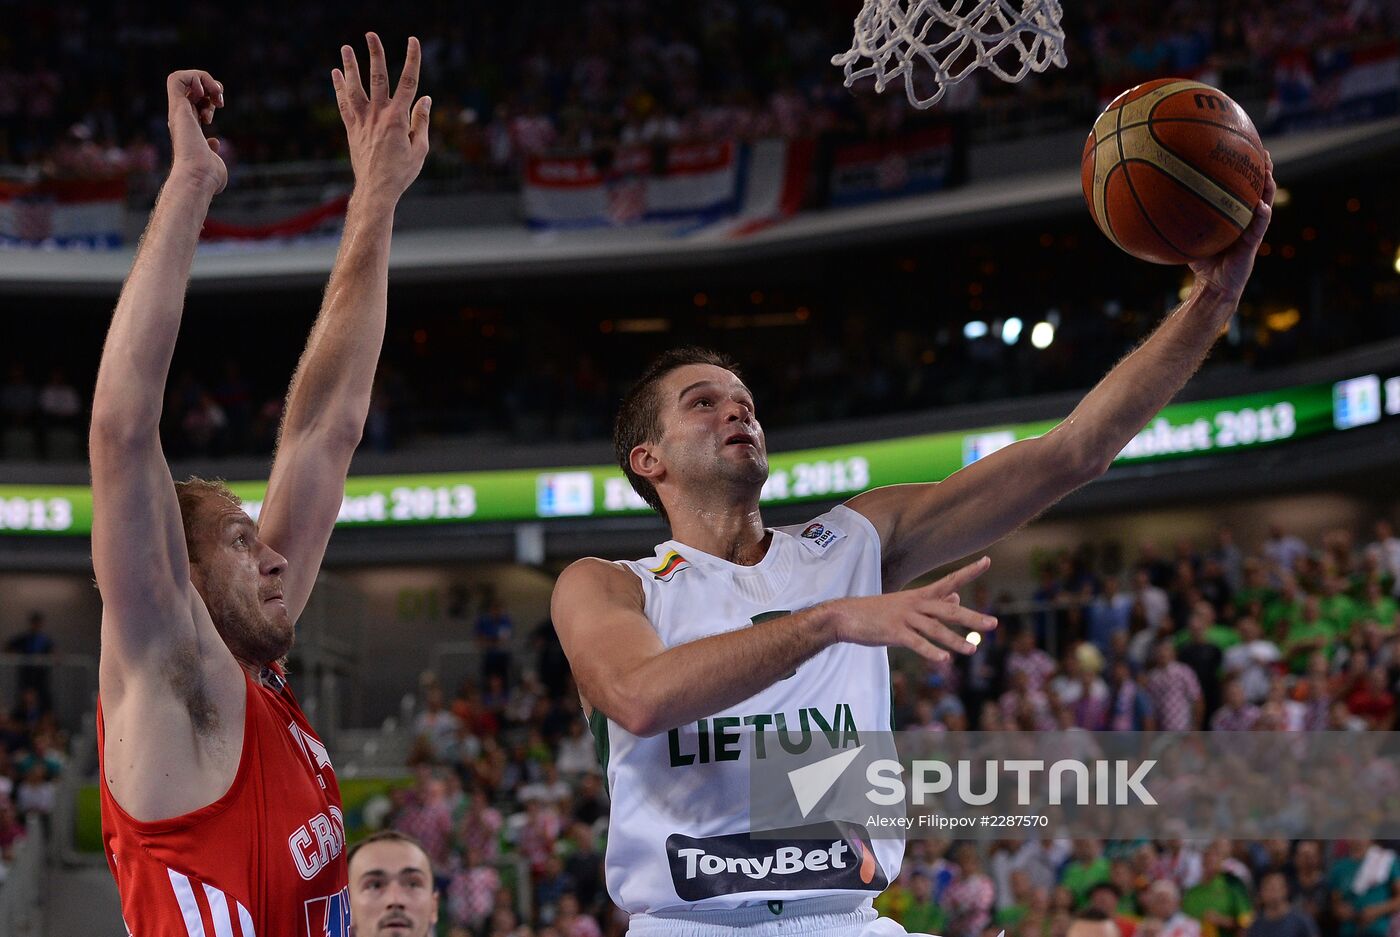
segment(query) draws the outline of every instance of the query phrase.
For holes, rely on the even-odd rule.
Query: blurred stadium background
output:
[[[256,505],[287,383],[331,263],[350,176],[328,77],[338,45],[374,27],[395,50],[410,31],[424,40],[423,88],[435,98],[430,162],[401,206],[392,262],[389,327],[372,415],[323,576],[299,629],[293,679],[334,756],[355,831],[395,824],[428,842],[446,889],[442,933],[576,937],[624,931],[601,882],[607,799],[547,608],[554,574],[579,555],[642,556],[663,534],[611,467],[607,437],[613,404],[649,356],[682,342],[714,345],[742,361],[777,457],[766,497],[769,524],[796,522],[870,484],[935,479],[1062,416],[1187,290],[1189,272],[1134,262],[1096,232],[1079,196],[1078,154],[1095,112],[1125,86],[1169,74],[1218,84],[1252,114],[1275,158],[1279,206],[1243,306],[1202,372],[1106,476],[999,546],[977,604],[1002,616],[1002,631],[970,660],[935,674],[896,654],[898,724],[933,731],[1024,726],[1393,730],[1400,663],[1400,542],[1391,526],[1400,514],[1400,5],[1393,0],[1085,2],[1067,5],[1069,67],[1009,85],[975,74],[930,112],[911,111],[902,95],[844,90],[828,58],[847,47],[855,3],[713,0],[677,7],[616,0],[481,5],[336,3],[287,7],[257,0],[226,10],[211,4],[4,5],[0,45],[0,894],[0,934],[63,937],[124,932],[99,843],[92,717],[100,604],[91,582],[84,437],[106,321],[166,164],[162,77],[172,66],[208,67],[229,89],[216,131],[230,146],[231,186],[216,201],[196,265],[162,428],[175,473],[224,476]],[[1267,871],[1284,871],[1291,901],[1326,934],[1393,934],[1388,914],[1363,927],[1337,916],[1390,898],[1389,881],[1358,895],[1349,884],[1370,844],[1046,842],[961,850],[915,843],[882,912],[950,937],[1059,934],[1085,901],[1108,902],[1126,930],[1175,935],[1246,933]],[[1180,667],[1148,660],[1152,636],[1176,634]]]

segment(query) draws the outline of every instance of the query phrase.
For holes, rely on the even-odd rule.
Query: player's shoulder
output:
[[[621,564],[592,556],[576,560],[564,569],[556,582],[555,589],[556,600],[561,597],[570,598],[595,598],[640,591],[640,581]]]

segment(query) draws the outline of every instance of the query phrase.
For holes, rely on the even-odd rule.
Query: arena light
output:
[[[1037,323],[1031,330],[1030,341],[1035,348],[1042,350],[1049,347],[1054,340],[1055,328],[1048,322],[1042,321]]]
[[[1017,317],[1012,317],[1007,319],[1003,325],[1001,332],[1001,337],[1004,343],[1008,345],[1012,345],[1016,343],[1022,333],[1023,327],[1023,323],[1021,319]]]
[[[1400,248],[1397,248],[1394,264],[1394,268],[1397,274],[1400,274]]]
[[[1295,306],[1279,311],[1268,314],[1265,319],[1266,326],[1271,330],[1277,332],[1285,332],[1296,326],[1300,320],[1300,312]]]
[[[988,334],[989,330],[988,324],[984,321],[980,320],[974,320],[965,324],[963,331],[965,338],[969,340],[975,340],[983,338]]]

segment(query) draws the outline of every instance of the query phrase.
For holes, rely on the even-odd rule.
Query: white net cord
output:
[[[832,58],[832,64],[843,67],[846,88],[864,78],[873,77],[877,93],[902,75],[908,101],[919,110],[933,106],[942,98],[948,86],[961,80],[976,68],[985,68],[1004,81],[1018,82],[1030,71],[1043,72],[1051,66],[1065,67],[1064,32],[1060,24],[1062,9],[1058,0],[868,0],[856,18],[852,49]],[[1011,49],[1019,59],[1019,69],[1010,72],[996,59]],[[922,96],[917,85],[925,74],[930,76],[935,87],[930,95]],[[922,61],[927,70],[915,67]]]

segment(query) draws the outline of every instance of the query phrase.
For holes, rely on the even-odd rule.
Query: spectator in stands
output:
[[[1201,937],[1202,930],[1199,922],[1180,911],[1180,892],[1176,883],[1169,879],[1158,879],[1150,884],[1143,893],[1143,901],[1146,913],[1141,926],[1141,934],[1151,933],[1161,937]]]
[[[1163,638],[1156,643],[1154,653],[1154,667],[1148,672],[1145,687],[1161,731],[1185,731],[1197,728],[1201,725],[1204,712],[1203,694],[1196,673],[1190,668],[1176,660],[1175,646],[1170,638]]]
[[[420,843],[435,869],[442,870],[450,866],[450,849],[454,828],[451,805],[448,800],[448,788],[446,782],[435,775],[431,765],[419,766],[417,784],[409,793],[404,804],[390,822],[394,829],[412,837]]]
[[[1087,908],[1074,916],[1065,933],[1065,937],[1120,937],[1122,932],[1113,918],[1108,914],[1096,908]]]
[[[454,926],[466,928],[474,933],[478,932],[495,908],[496,896],[502,886],[499,870],[475,848],[469,846],[465,852],[465,863],[451,875],[446,893],[448,920]]]
[[[1191,610],[1186,634],[1177,637],[1177,659],[1191,669],[1196,677],[1201,690],[1204,713],[1208,716],[1219,706],[1221,697],[1220,678],[1224,655],[1218,642],[1238,639],[1231,629],[1215,629],[1215,608],[1211,603],[1202,599],[1195,602]]]
[[[1301,615],[1289,625],[1283,639],[1282,651],[1291,669],[1296,673],[1302,672],[1309,655],[1316,651],[1329,651],[1335,637],[1334,627],[1322,619],[1320,601],[1317,595],[1305,595],[1302,600]]]
[[[1259,720],[1260,713],[1258,708],[1248,702],[1242,681],[1237,678],[1229,678],[1224,685],[1222,706],[1211,715],[1209,724],[1212,731],[1248,731],[1253,729]]]
[[[1264,638],[1258,621],[1252,616],[1243,616],[1237,623],[1240,642],[1224,650],[1223,670],[1226,675],[1239,681],[1246,701],[1255,704],[1260,702],[1268,695],[1272,667],[1281,659],[1281,652],[1275,643]]]
[[[1022,628],[1015,636],[1004,666],[1009,681],[1015,686],[1017,674],[1025,674],[1024,686],[1027,690],[1033,692],[1041,691],[1057,669],[1056,662],[1048,653],[1036,646],[1035,632],[1029,628]]]
[[[7,797],[0,796],[0,861],[0,865],[11,862],[14,857],[14,850],[17,843],[25,837],[26,829],[23,817],[16,809],[14,803]]]
[[[444,706],[444,695],[434,676],[422,683],[424,698],[423,710],[414,719],[414,731],[417,736],[426,740],[435,758],[442,758],[459,744],[458,734],[462,726],[456,715]]]
[[[1109,881],[1110,861],[1103,853],[1103,842],[1088,837],[1074,840],[1073,856],[1060,873],[1060,885],[1070,891],[1075,909],[1081,907],[1087,902],[1090,891],[1095,886]]]
[[[554,923],[561,937],[601,937],[601,930],[596,919],[589,915],[580,913],[578,898],[573,893],[566,893],[560,898],[558,915]]]
[[[1133,596],[1121,591],[1118,578],[1110,575],[1103,580],[1103,592],[1095,597],[1088,610],[1088,639],[1106,656],[1112,654],[1112,635],[1119,633],[1126,633],[1129,629],[1130,617],[1134,602]]]
[[[567,840],[560,844],[567,850],[564,868],[573,884],[573,892],[585,913],[596,913],[605,897],[603,864],[604,858],[591,827],[587,824],[576,822],[570,826]]]
[[[53,811],[56,803],[57,784],[42,762],[37,760],[32,762],[16,789],[15,802],[20,813],[26,816],[35,815],[46,821]]]
[[[1185,891],[1181,903],[1182,911],[1222,937],[1241,934],[1253,920],[1253,909],[1247,887],[1237,876],[1226,870],[1225,863],[1228,856],[1228,842],[1217,840],[1209,845],[1202,856],[1202,869],[1200,881]]]
[[[1267,873],[1259,883],[1259,914],[1246,931],[1248,937],[1317,937],[1318,931],[1316,923],[1290,903],[1288,890],[1284,873],[1276,871]]]
[[[1133,901],[1131,894],[1124,895],[1117,884],[1111,880],[1095,883],[1089,891],[1087,898],[1087,908],[1099,912],[1115,923],[1122,937],[1134,937],[1139,919],[1124,910],[1124,905]],[[1126,862],[1117,862],[1112,865],[1120,867],[1126,872],[1129,868]],[[1114,876],[1111,867],[1110,876]]]
[[[909,902],[903,913],[901,924],[908,933],[944,934],[946,926],[946,913],[935,899],[933,882],[930,876],[920,871],[913,871],[908,880]]]
[[[1383,848],[1369,840],[1353,840],[1348,843],[1348,854],[1333,863],[1329,876],[1332,893],[1332,912],[1339,924],[1337,933],[1342,937],[1385,937],[1389,930],[1391,918],[1400,907],[1400,866],[1393,851]]]
[[[493,595],[478,616],[473,629],[478,648],[482,656],[482,680],[489,685],[493,676],[500,676],[503,685],[510,675],[511,661],[510,642],[513,629],[513,621],[510,615]]]
[[[955,848],[954,857],[960,876],[944,891],[942,903],[948,915],[947,937],[980,937],[982,931],[991,921],[991,914],[995,898],[995,891],[991,878],[983,872],[979,853],[975,844],[966,841]]]
[[[1160,633],[1167,622],[1170,609],[1170,600],[1165,590],[1155,583],[1148,568],[1139,568],[1134,575],[1134,600],[1141,606],[1149,630],[1155,634]]]
[[[1365,720],[1368,728],[1373,731],[1389,731],[1395,727],[1396,713],[1396,702],[1394,694],[1390,692],[1387,669],[1381,667],[1369,668],[1362,681],[1346,698],[1347,708],[1353,714]]]
[[[1298,909],[1307,920],[1317,925],[1330,922],[1331,902],[1331,887],[1323,864],[1321,844],[1314,840],[1303,840],[1296,843],[1291,863],[1285,867],[1288,900]],[[1263,896],[1261,882],[1261,901]]]
[[[21,655],[25,657],[50,657],[57,651],[52,637],[45,632],[45,615],[40,611],[34,610],[29,613],[26,632],[10,638],[5,647],[7,653]],[[50,679],[51,669],[50,662],[40,663],[25,663],[18,668],[17,688],[21,695],[27,689],[32,689],[36,692],[41,709],[47,712],[52,705]]]
[[[1117,657],[1110,663],[1108,684],[1109,696],[1109,705],[1106,728],[1110,731],[1136,731],[1152,729],[1156,724],[1149,697],[1136,678],[1131,662],[1125,657]]]
[[[1309,549],[1302,539],[1285,531],[1281,525],[1274,524],[1270,526],[1268,538],[1262,548],[1262,553],[1270,564],[1275,585],[1280,585],[1286,576],[1293,574],[1297,563],[1309,555]]]
[[[571,818],[575,821],[590,825],[596,824],[600,819],[607,816],[608,804],[599,775],[591,773],[582,776],[578,782],[578,787],[574,796]]]
[[[1365,547],[1365,555],[1370,558],[1389,576],[1396,594],[1400,594],[1400,537],[1396,536],[1393,525],[1389,520],[1382,519],[1375,522],[1374,532],[1376,539]]]

